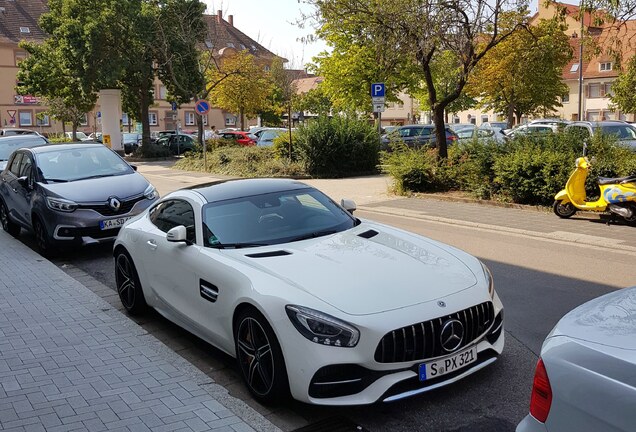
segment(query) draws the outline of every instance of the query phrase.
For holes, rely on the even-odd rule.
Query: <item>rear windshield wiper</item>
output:
[[[236,249],[252,247],[269,246],[269,244],[265,243],[219,243],[217,244],[209,246],[212,248],[223,249]]]
[[[338,232],[340,232],[339,231],[331,229],[332,230],[326,230],[313,232],[308,234],[292,238],[290,242],[298,241],[315,238],[328,235],[334,234]]]

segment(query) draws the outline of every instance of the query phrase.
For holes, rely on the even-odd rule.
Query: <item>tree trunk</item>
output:
[[[447,111],[445,109],[444,116],[444,120],[447,125],[449,122],[449,115]]]
[[[79,125],[77,121],[76,123],[75,120],[72,124],[72,141],[76,142],[77,140],[78,142],[77,135],[77,130]]]
[[[150,136],[149,113],[149,107],[148,90],[147,83],[144,79],[140,91],[140,109],[142,129],[142,148],[150,149]]]
[[[62,129],[64,137],[66,136],[66,122],[64,121],[60,122],[62,123]]]
[[[446,137],[444,115],[444,108],[437,106],[432,110],[433,120],[435,127],[436,140],[437,144],[439,158],[446,159],[448,155]]]
[[[239,113],[240,119],[240,130],[243,131],[244,129],[244,112],[243,108],[241,108]]]
[[[514,119],[514,108],[515,108],[513,103],[509,103],[508,105],[507,116],[507,126],[508,128],[512,128],[513,127]]]
[[[288,148],[289,146],[289,159],[291,162],[292,158],[292,122],[291,124],[292,109],[291,105],[292,104],[288,105],[288,119],[291,121],[288,121],[289,141]]]

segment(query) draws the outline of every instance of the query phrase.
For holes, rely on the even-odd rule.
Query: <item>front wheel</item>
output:
[[[267,321],[257,310],[247,309],[241,313],[236,322],[235,329],[235,345],[237,358],[242,377],[252,395],[262,403],[277,403],[285,399],[289,391],[288,380],[282,351],[275,335]]]
[[[137,272],[131,257],[126,251],[120,249],[116,252],[115,261],[115,266],[117,291],[123,306],[130,315],[141,315],[147,308],[147,304],[142,289]]]
[[[576,213],[576,208],[569,202],[566,203],[556,200],[553,205],[553,210],[556,215],[563,219],[569,218]]]
[[[32,225],[39,253],[44,257],[48,257],[52,256],[54,247],[53,245],[53,241],[50,235],[49,235],[45,226],[37,216],[34,216],[32,220]]]

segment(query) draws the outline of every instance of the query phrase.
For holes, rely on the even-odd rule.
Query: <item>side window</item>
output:
[[[431,135],[432,129],[428,128],[422,128],[419,134],[420,135],[427,136]]]
[[[22,153],[16,153],[11,163],[11,165],[9,170],[14,176],[19,177],[21,165],[21,163],[23,155]]]
[[[182,225],[186,227],[187,233],[187,239],[193,242],[196,240],[194,211],[191,205],[185,201],[181,200],[169,200],[161,203],[150,211],[150,220],[157,228],[166,233],[173,228]]]
[[[25,176],[27,177],[31,175],[32,162],[31,157],[27,154],[23,154],[20,171],[20,173],[19,177],[23,177]]]

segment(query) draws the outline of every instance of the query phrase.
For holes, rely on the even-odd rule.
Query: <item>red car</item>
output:
[[[228,132],[223,132],[219,135],[223,138],[226,139],[236,140],[237,143],[244,146],[255,146],[257,138],[256,136],[243,131],[226,131]]]

